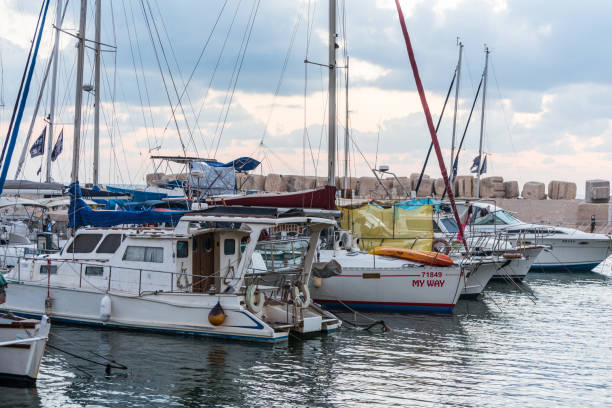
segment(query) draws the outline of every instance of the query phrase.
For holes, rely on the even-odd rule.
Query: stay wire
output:
[[[179,94],[166,53],[164,45],[158,29],[156,21],[151,8],[150,2],[147,0],[147,4],[152,23],[157,37],[162,55],[165,62],[175,95],[178,99]],[[178,104],[180,108],[187,129],[187,133],[197,155],[199,156],[197,146],[193,138],[192,130],[191,130],[187,116],[184,110],[183,104],[179,100]],[[172,102],[170,99],[170,107],[173,107]],[[176,116],[173,112],[171,116]]]
[[[248,31],[248,35],[242,56],[240,62],[231,94],[229,102],[218,138],[217,143],[213,157],[215,158],[219,147],[220,141],[224,131],[228,115],[233,99],[235,91],[242,68],[247,49],[251,38],[252,31],[259,8],[260,4],[260,0],[257,0],[250,27]]]
[[[170,107],[174,106],[173,105],[168,88],[164,73],[161,64],[153,36],[153,35],[144,3],[144,0],[140,0],[142,10],[145,22],[146,23],[150,39],[154,52],[159,71],[161,76],[165,91]],[[171,112],[171,116],[173,119],[177,132],[183,153],[184,156],[187,156],[185,145],[181,135],[180,129],[174,112]]]

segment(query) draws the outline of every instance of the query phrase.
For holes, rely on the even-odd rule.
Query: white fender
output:
[[[293,286],[292,291],[293,299],[297,307],[303,308],[307,308],[311,302],[311,298],[310,293],[308,287],[303,284],[304,283],[300,283],[296,286]]]
[[[106,322],[110,319],[111,315],[112,306],[111,305],[111,299],[109,295],[107,293],[102,299],[100,303],[100,319],[105,322]]]
[[[247,288],[245,296],[245,300],[248,310],[254,313],[262,312],[265,300],[265,295],[263,292],[259,292],[255,295],[256,285],[251,285]],[[257,297],[257,301],[255,301],[255,297]]]

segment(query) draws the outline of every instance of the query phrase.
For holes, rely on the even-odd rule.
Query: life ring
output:
[[[265,295],[263,292],[259,292],[255,293],[256,285],[251,285],[247,288],[245,296],[245,300],[247,307],[250,311],[254,313],[262,312],[265,300]],[[255,301],[255,297],[257,297],[257,301]]]
[[[292,291],[293,299],[296,306],[301,308],[305,308],[309,306],[311,302],[311,298],[310,293],[308,287],[301,283],[297,284],[299,285],[293,286]]]
[[[432,241],[432,251],[442,253],[448,255],[450,252],[451,248],[450,243],[446,240],[442,238],[437,238]]]

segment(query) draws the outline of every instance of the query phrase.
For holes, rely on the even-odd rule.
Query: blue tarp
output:
[[[396,203],[395,206],[402,209],[409,210],[413,210],[418,208],[424,205],[433,205],[435,210],[438,211],[440,208],[440,206],[443,202],[439,200],[431,199],[427,198],[425,199],[418,199]]]
[[[81,198],[81,192],[79,184],[74,184],[69,187],[69,191],[71,196],[71,203],[68,212],[70,227],[81,226],[107,227],[125,224],[177,223],[186,211],[180,211],[166,210],[162,211],[156,210],[137,211],[113,210],[92,210]]]
[[[249,171],[253,170],[259,166],[260,162],[252,158],[248,157],[242,157],[226,163],[222,163],[214,161],[204,161],[209,165],[213,167],[233,167],[237,171]]]

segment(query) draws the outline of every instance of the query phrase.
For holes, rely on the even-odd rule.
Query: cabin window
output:
[[[442,232],[443,231],[439,228],[438,224],[434,218],[433,223],[433,232],[438,233]]]
[[[224,242],[224,254],[227,255],[233,255],[235,254],[236,246],[235,239],[225,239]]]
[[[57,265],[51,265],[49,268],[49,265],[41,265],[39,270],[40,274],[48,275],[47,274],[49,270],[50,274],[57,274]]]
[[[121,243],[122,239],[122,234],[108,234],[104,239],[95,252],[100,253],[110,254],[115,253]]]
[[[123,256],[123,260],[129,261],[142,262],[146,262],[163,263],[163,248],[159,247],[128,246]]]
[[[85,275],[92,276],[103,276],[103,267],[97,266],[86,266],[85,271]]]
[[[184,258],[188,257],[188,241],[177,241],[176,251],[178,259],[179,258]]]
[[[204,250],[207,252],[209,252],[213,250],[213,241],[212,237],[208,236],[207,235],[204,239]]]
[[[102,234],[78,234],[74,239],[68,248],[66,252],[69,253],[89,253],[93,251],[102,237]]]

